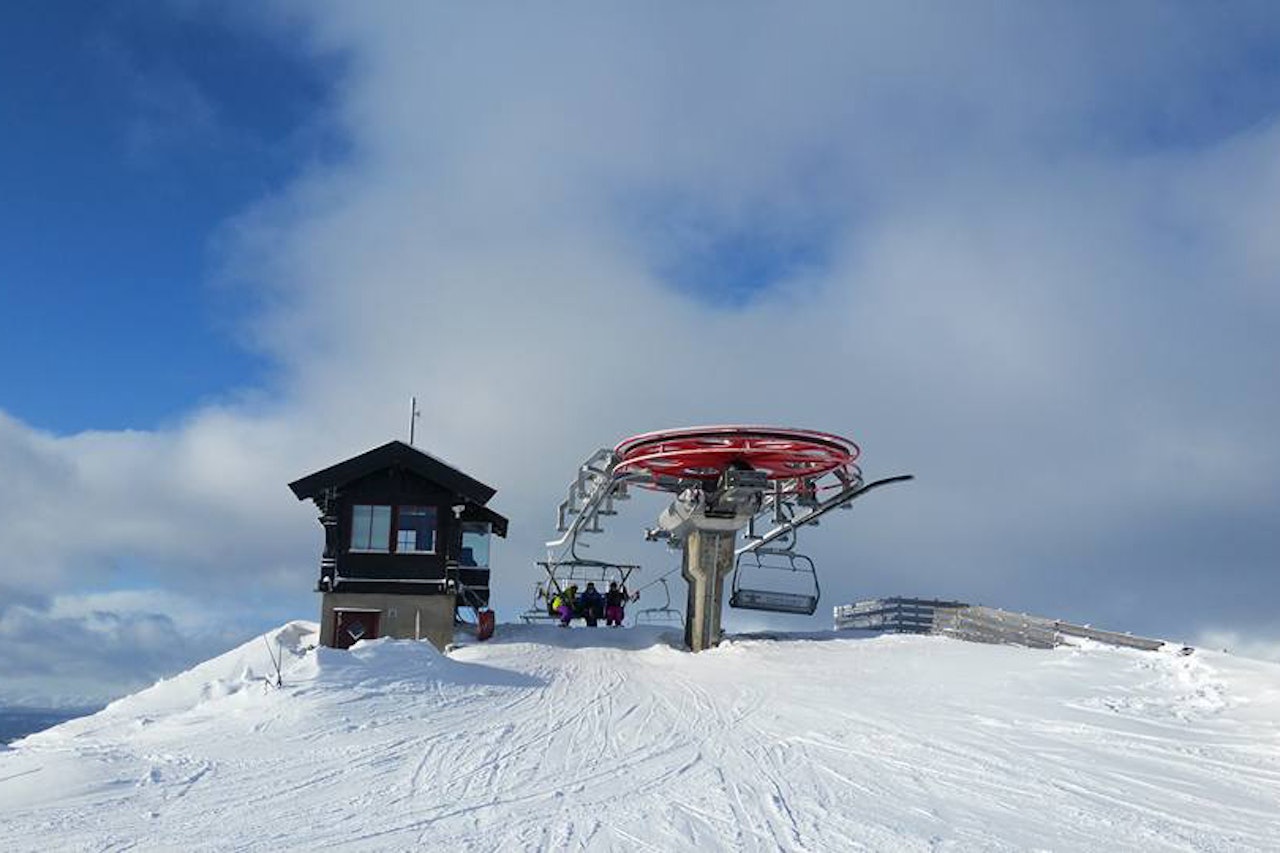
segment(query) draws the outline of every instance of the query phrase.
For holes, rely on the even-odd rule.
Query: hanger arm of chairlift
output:
[[[633,573],[641,568],[638,564],[630,564],[593,560],[570,559],[557,561],[548,560],[536,562],[547,574],[547,591],[553,593],[562,592],[571,585],[581,582],[589,582],[605,584],[616,581],[625,587]]]
[[[583,502],[580,509],[573,508],[568,501],[561,507],[568,507],[569,513],[575,516],[559,538],[545,542],[545,547],[551,551],[568,545],[571,553],[576,546],[579,532],[600,532],[598,528],[592,530],[587,524],[597,522],[599,514],[616,514],[611,511],[601,513],[601,509],[620,486],[639,478],[635,475],[613,474],[612,463],[606,470],[588,469],[585,473],[596,475],[595,484],[590,492],[581,497]],[[624,492],[619,492],[618,498],[626,497]],[[572,485],[570,502],[574,493]]]
[[[774,528],[757,539],[736,550],[736,555],[754,551],[781,537],[793,532],[800,527],[815,521],[821,516],[832,510],[848,503],[873,489],[889,484],[908,481],[914,479],[914,475],[899,475],[875,481],[865,485],[847,488],[804,513]]]

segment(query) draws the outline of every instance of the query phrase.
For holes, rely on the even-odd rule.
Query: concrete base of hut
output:
[[[418,595],[379,593],[327,592],[322,595],[320,645],[337,648],[347,648],[358,640],[385,637],[400,639],[427,639],[441,651],[453,641],[455,596],[444,594]]]

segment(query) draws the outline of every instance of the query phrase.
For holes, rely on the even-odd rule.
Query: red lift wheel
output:
[[[614,450],[618,460],[614,474],[648,473],[650,482],[639,484],[664,489],[659,479],[714,481],[728,468],[745,466],[765,473],[769,480],[814,479],[834,471],[850,469],[861,451],[853,441],[831,434],[793,428],[728,425],[686,428],[645,433],[622,441]]]

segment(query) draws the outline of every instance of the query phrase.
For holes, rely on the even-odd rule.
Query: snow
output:
[[[349,652],[313,648],[315,625],[296,622],[88,716],[0,748],[0,846],[7,850],[189,849],[272,850],[339,844],[345,849],[920,850],[1273,849],[1280,836],[1280,665],[1200,651],[1188,656],[1085,645],[1046,651],[969,644],[940,637],[815,635],[740,637],[696,656],[673,647],[679,638],[662,630],[501,626],[494,640],[441,654],[426,643],[383,640],[359,643]],[[282,654],[283,687],[275,689],[273,655]]]

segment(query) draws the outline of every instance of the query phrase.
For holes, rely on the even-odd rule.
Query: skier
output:
[[[560,626],[568,628],[576,607],[577,601],[577,586],[573,585],[556,595],[551,604],[560,617]]]
[[[580,608],[585,618],[588,627],[596,627],[604,611],[604,598],[596,589],[594,583],[589,582],[579,601]]]
[[[611,582],[608,591],[605,595],[605,617],[606,625],[612,627],[620,627],[625,614],[624,607],[629,595],[624,585],[620,590],[618,582]]]

